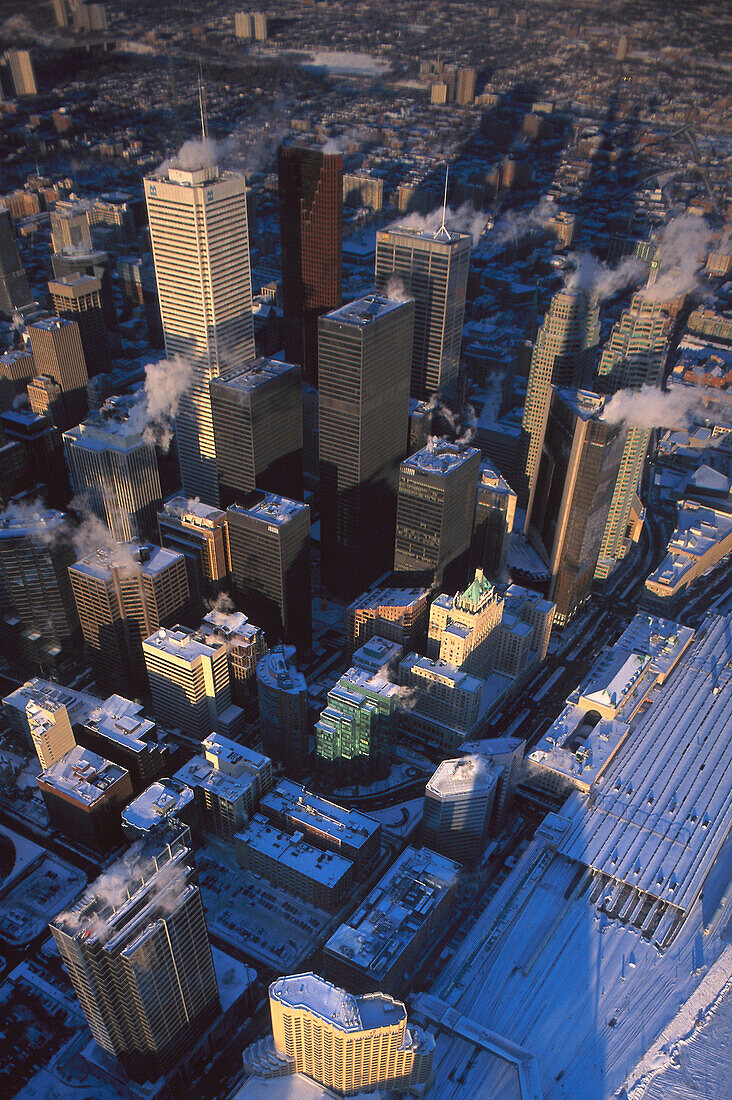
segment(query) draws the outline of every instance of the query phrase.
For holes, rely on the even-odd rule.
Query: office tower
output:
[[[126,769],[77,744],[36,778],[52,827],[82,846],[87,847],[99,854],[105,854],[121,843],[121,811],[133,796],[133,789],[130,775]]]
[[[134,792],[138,793],[166,771],[169,760],[169,746],[163,741],[159,741],[156,723],[145,716],[141,703],[113,694],[92,709],[76,727],[76,739],[79,744],[124,768],[129,774]]]
[[[137,416],[137,401],[130,397],[113,397],[76,427],[64,433],[65,452],[74,491],[84,498],[86,506],[106,524],[114,540],[120,542],[153,539],[157,534],[157,516],[162,500],[155,445],[146,440]]]
[[[304,770],[310,754],[310,725],[308,709],[307,682],[295,663],[295,649],[291,646],[277,646],[258,662],[256,672],[262,743],[268,755],[283,763],[288,774],[298,774]]]
[[[359,597],[347,608],[347,653],[349,661],[354,651],[360,647],[374,635],[396,642],[407,651],[421,648],[422,638],[426,635],[430,601],[430,588],[412,588],[402,589],[377,587]]]
[[[13,510],[0,514],[0,600],[4,611],[1,635],[4,656],[13,664],[50,668],[74,656],[80,641],[79,623],[68,575],[68,567],[75,558],[67,516],[61,512],[41,509],[36,512],[29,508],[18,513]]]
[[[74,321],[54,317],[37,321],[28,325],[27,330],[38,375],[47,375],[59,386],[62,396],[63,422],[56,425],[62,431],[74,426],[82,421],[88,410],[87,390],[88,376],[79,327]]]
[[[537,592],[511,583],[504,593],[504,618],[509,614],[531,627],[530,648],[538,654],[540,662],[546,658],[556,610],[555,605],[548,601]]]
[[[182,553],[186,562],[192,606],[201,610],[208,600],[216,599],[226,584],[229,572],[226,529],[227,525],[225,512],[196,500],[188,500],[184,497],[178,496],[167,501],[158,515],[161,546]]]
[[[30,349],[15,349],[0,355],[0,410],[4,411],[13,407],[16,397],[22,396],[26,391],[27,384],[35,374],[35,362]],[[0,266],[3,261],[0,255]],[[3,225],[0,220],[0,230]]]
[[[315,725],[315,770],[319,780],[331,786],[345,786],[366,781],[385,774],[390,764],[398,703],[400,695],[398,688],[384,677],[374,677],[360,669],[350,668],[328,693],[328,702]]]
[[[232,701],[234,706],[241,709],[246,722],[255,722],[259,712],[257,697],[257,664],[267,653],[267,644],[263,630],[249,621],[246,615],[241,612],[228,612],[215,609],[207,613],[201,625],[201,632],[224,642],[226,646]]]
[[[220,728],[220,719],[232,705],[226,646],[223,642],[181,626],[168,629],[161,628],[144,641],[142,647],[153,704],[153,711],[158,722],[164,729],[177,729],[197,740],[202,740]]]
[[[184,495],[218,505],[218,490],[209,382],[225,368],[241,367],[255,357],[252,317],[251,285],[245,179],[240,175],[220,171],[216,165],[205,164],[190,170],[173,166],[145,178],[145,192],[167,357],[180,356],[192,365],[192,381],[180,400],[176,422],[176,434]]]
[[[39,375],[28,382],[27,387],[28,402],[32,413],[52,423],[57,430],[67,422],[68,418],[64,404],[61,388],[55,380],[48,375]]]
[[[414,303],[370,294],[319,318],[319,448],[321,500],[322,576],[326,589],[351,597],[390,568],[394,533],[399,462],[405,454],[405,430],[409,407],[409,389]]]
[[[383,993],[354,996],[312,972],[278,978],[268,989],[273,1036],[250,1047],[244,1054],[245,1069],[254,1075],[269,1076],[269,1066],[282,1065],[289,1067],[285,1072],[303,1074],[340,1095],[354,1095],[383,1089],[401,1094],[425,1084],[430,1078],[435,1046],[434,1038],[413,1025],[407,1027],[407,1014],[404,1004]]]
[[[498,782],[498,770],[493,768],[487,758],[474,754],[442,762],[426,784],[422,825],[422,839],[425,846],[463,865],[473,866],[480,857],[488,834]]]
[[[467,234],[441,228],[436,233],[401,227],[378,231],[376,235],[376,291],[387,294],[395,282],[400,283],[404,293],[415,299],[415,312],[410,393],[412,397],[422,400],[434,393],[446,391],[457,383],[471,241],[471,237]]]
[[[95,697],[38,677],[33,677],[7,696],[2,701],[5,718],[12,729],[26,740],[29,747],[34,747],[30,730],[28,709],[30,704],[36,705],[41,708],[63,706],[68,714],[73,729],[75,729],[102,700]]]
[[[106,329],[113,332],[118,326],[118,320],[110,271],[109,257],[105,251],[80,246],[71,246],[51,256],[51,263],[54,279],[59,280],[74,274],[83,274],[98,279],[101,284],[101,301]],[[122,276],[118,262],[118,274],[121,280]],[[152,258],[149,264],[152,268]]]
[[[603,350],[598,368],[597,387],[600,392],[612,393],[625,388],[639,389],[643,386],[661,386],[669,347],[671,323],[661,303],[644,300],[641,295],[634,295],[630,308],[626,310],[613,328],[610,338]],[[595,575],[598,580],[607,578],[620,560],[625,557],[632,543],[628,530],[634,496],[639,485],[651,435],[650,429],[630,425],[628,429],[622,458],[603,538]]]
[[[253,27],[253,21],[251,13],[243,12],[235,12],[234,17],[234,32],[236,37],[250,40],[254,38]]]
[[[412,652],[400,662],[397,677],[399,685],[405,689],[409,704],[402,712],[401,723],[403,731],[415,739],[424,742],[428,750],[454,753],[467,738],[476,737],[482,711],[482,701],[485,681],[451,665],[439,658],[430,658]]]
[[[5,61],[9,69],[15,94],[17,97],[36,96],[38,91],[33,62],[28,50],[5,50]]]
[[[302,365],[305,380],[317,386],[318,375],[317,358],[318,316],[340,307],[342,299],[342,153],[326,153],[321,150],[292,146],[280,146],[278,153],[279,198],[282,262],[282,285],[286,360]]]
[[[498,582],[506,580],[508,567],[508,556],[517,500],[517,496],[508,483],[488,461],[482,461],[477,490],[471,545],[470,564],[471,570],[480,568],[491,581]]]
[[[282,641],[295,645],[301,657],[310,651],[312,643],[310,588],[310,510],[308,506],[270,493],[255,492],[241,502],[226,509],[232,586],[235,599],[264,630],[270,645]]]
[[[476,490],[480,469],[480,452],[476,449],[439,441],[404,459],[400,467],[394,560],[394,570],[399,574],[416,574],[425,579],[425,583],[452,587],[454,583],[464,583],[473,524]]]
[[[50,212],[51,228],[51,243],[53,254],[63,253],[67,250],[75,251],[92,249],[92,242],[88,202],[69,201],[63,204],[57,204],[56,208]],[[54,276],[59,278],[58,273],[54,270]]]
[[[182,555],[148,544],[132,543],[119,544],[112,550],[100,549],[85,556],[70,567],[69,574],[83,633],[97,680],[110,690],[121,689],[131,697],[147,693],[148,685],[141,642],[160,627],[173,625],[186,614],[189,598],[185,562]]]
[[[456,863],[426,848],[417,849],[406,847],[353,914],[328,940],[324,949],[323,962],[326,972],[352,989],[362,991],[385,989],[393,990],[401,984],[406,973],[419,968],[428,947],[432,945],[453,910],[453,901],[460,868]]]
[[[56,315],[74,321],[78,324],[88,375],[108,372],[111,368],[111,355],[103,309],[101,280],[91,275],[76,273],[49,281],[48,288]]]
[[[484,576],[482,570],[478,569],[472,582],[466,589],[452,596],[441,594],[432,604],[430,610],[427,649],[427,655],[432,658],[439,658],[455,668],[461,668],[475,676],[486,678],[492,670],[493,658],[493,633],[501,622],[503,606],[503,601],[494,587]]]
[[[269,758],[217,733],[212,733],[201,743],[205,755],[194,757],[177,772],[175,778],[193,789],[203,832],[233,845],[236,832],[252,817],[260,798],[272,788],[272,764]]]
[[[217,983],[202,901],[193,862],[188,829],[164,828],[156,830],[128,855],[112,865],[70,909],[57,915],[50,928],[96,1043],[108,1054],[120,1061],[133,1080],[154,1079],[170,1070],[220,1011]]]
[[[40,485],[42,498],[48,508],[63,510],[68,504],[71,497],[71,489],[65,462],[62,436],[58,429],[48,417],[36,414],[29,409],[12,409],[0,414],[0,424],[8,441],[21,446],[24,452],[31,481]]]
[[[523,427],[526,457],[524,482],[519,488],[519,505],[530,507],[540,461],[543,437],[553,385],[569,389],[579,389],[589,381],[593,357],[599,338],[599,309],[597,303],[584,292],[562,290],[555,295],[537,337],[532,355],[523,420]]]
[[[527,536],[545,557],[552,575],[549,596],[556,604],[556,622],[565,625],[589,596],[624,447],[624,430],[601,419],[605,400],[592,392],[563,390],[555,387],[552,392],[531,510],[527,516]]]
[[[476,69],[468,67],[462,67],[457,70],[457,75],[455,100],[458,105],[471,105],[475,98]]]
[[[272,492],[298,501],[303,497],[303,432],[299,366],[260,357],[244,367],[225,371],[210,382],[210,391],[220,504],[224,508],[256,489]]]
[[[8,313],[30,302],[32,295],[19,253],[13,228],[11,215],[4,205],[0,205],[0,311]]]
[[[54,700],[38,702],[30,700],[26,708],[27,719],[32,742],[43,770],[47,769],[60,760],[77,744],[68,709],[64,703]]]
[[[265,13],[257,12],[252,15],[254,35],[255,41],[266,41],[268,36],[268,19]]]

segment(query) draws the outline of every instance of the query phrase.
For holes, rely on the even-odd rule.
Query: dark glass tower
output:
[[[322,574],[327,589],[350,598],[390,568],[394,535],[399,464],[406,449],[405,428],[408,418],[414,303],[371,294],[330,313],[319,320],[319,443],[321,494]]]
[[[224,509],[257,488],[301,501],[303,493],[303,436],[300,366],[261,357],[244,367],[226,371],[209,383],[210,388],[220,503]]]
[[[318,317],[340,306],[342,297],[342,154],[294,146],[281,146],[278,153],[278,165],[286,360],[302,365],[306,381],[317,384],[317,359]]]
[[[28,303],[31,299],[30,287],[22,264],[13,230],[10,212],[0,204],[0,311],[9,312]]]

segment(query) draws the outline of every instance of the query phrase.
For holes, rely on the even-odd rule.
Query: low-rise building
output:
[[[78,729],[77,740],[80,744],[125,768],[129,772],[134,791],[139,792],[161,775],[166,768],[169,757],[168,745],[158,740],[156,723],[144,715],[142,705],[124,697],[114,694],[93,709]]]
[[[460,868],[452,860],[424,848],[407,847],[353,914],[330,938],[324,947],[324,968],[334,979],[357,991],[398,989],[406,973],[417,968],[425,949],[448,918]]]
[[[381,637],[375,634],[352,654],[352,666],[373,675],[380,673],[387,675],[390,670],[395,670],[403,654],[403,647],[397,643]]]
[[[376,587],[357,598],[347,609],[347,652],[349,656],[374,635],[396,642],[407,651],[420,648],[421,640],[427,631],[430,592],[428,588],[396,588]]]
[[[215,733],[202,742],[204,755],[193,758],[176,773],[175,778],[193,789],[203,832],[233,844],[234,836],[252,815],[262,795],[272,788],[272,766],[269,758]]]
[[[646,598],[659,606],[667,606],[682,592],[718,562],[732,552],[732,516],[726,511],[685,499],[678,505],[677,526],[667,545],[667,553],[659,565],[646,579],[644,594]]]
[[[132,842],[145,836],[152,830],[174,818],[188,826],[194,835],[197,831],[197,816],[194,792],[190,787],[174,778],[161,778],[132,800],[123,811],[121,819],[123,831]]]

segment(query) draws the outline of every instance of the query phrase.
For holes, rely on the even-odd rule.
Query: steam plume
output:
[[[641,390],[625,389],[616,392],[605,405],[603,419],[612,424],[624,423],[634,427],[647,428],[661,427],[686,429],[695,422],[707,420],[709,413],[703,403],[703,393],[691,387],[675,385],[668,392],[652,386],[644,386]]]

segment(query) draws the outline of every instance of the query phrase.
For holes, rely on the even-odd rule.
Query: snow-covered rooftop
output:
[[[446,476],[452,473],[479,452],[474,448],[461,446],[441,440],[416,452],[404,460],[401,465],[402,469],[412,469],[420,473],[442,476]]]
[[[383,316],[398,309],[404,304],[404,300],[377,294],[369,294],[332,311],[327,314],[327,320],[362,327]]]
[[[142,832],[146,832],[165,818],[176,815],[193,801],[194,795],[191,788],[175,779],[164,778],[154,783],[129,803],[122,813],[122,823]]]
[[[225,643],[211,635],[205,636],[188,628],[177,625],[172,628],[160,628],[143,642],[143,648],[153,650],[187,663],[193,664],[202,658],[215,659],[225,650]]]
[[[345,1031],[358,1031],[394,1025],[406,1020],[406,1009],[402,1003],[383,993],[368,994],[364,996],[355,996],[337,987],[314,973],[306,973],[279,978],[270,985],[270,997],[292,1008],[305,1008]]]
[[[257,677],[263,682],[272,688],[280,691],[297,695],[307,691],[307,684],[304,676],[297,668],[295,661],[295,647],[282,645],[276,647],[258,661],[257,666]]]
[[[426,791],[442,797],[464,794],[473,791],[490,791],[497,785],[498,774],[486,757],[474,753],[455,759],[443,761],[426,784]]]
[[[146,752],[152,740],[155,740],[156,723],[144,716],[142,705],[119,695],[113,694],[90,713],[84,724],[101,735],[135,752]]]
[[[352,873],[353,865],[352,861],[330,850],[324,850],[314,847],[301,833],[289,834],[279,829],[269,820],[261,814],[255,814],[236,836],[236,844],[242,844],[270,859],[329,888],[335,888],[341,880]]]
[[[39,781],[75,801],[81,802],[90,807],[106,797],[108,789],[129,774],[127,770],[89,750],[77,745],[62,758],[39,775]]]
[[[270,813],[276,818],[285,817],[295,828],[300,827],[323,834],[328,842],[355,848],[362,848],[380,828],[379,822],[353,809],[346,809],[306,790],[302,785],[285,778],[280,781],[275,788],[262,798],[260,804],[263,811]]]
[[[261,357],[250,362],[243,367],[230,369],[223,372],[216,378],[216,384],[225,386],[248,393],[260,386],[277,379],[290,372],[298,372],[300,368],[296,365],[279,360],[265,357]]]

